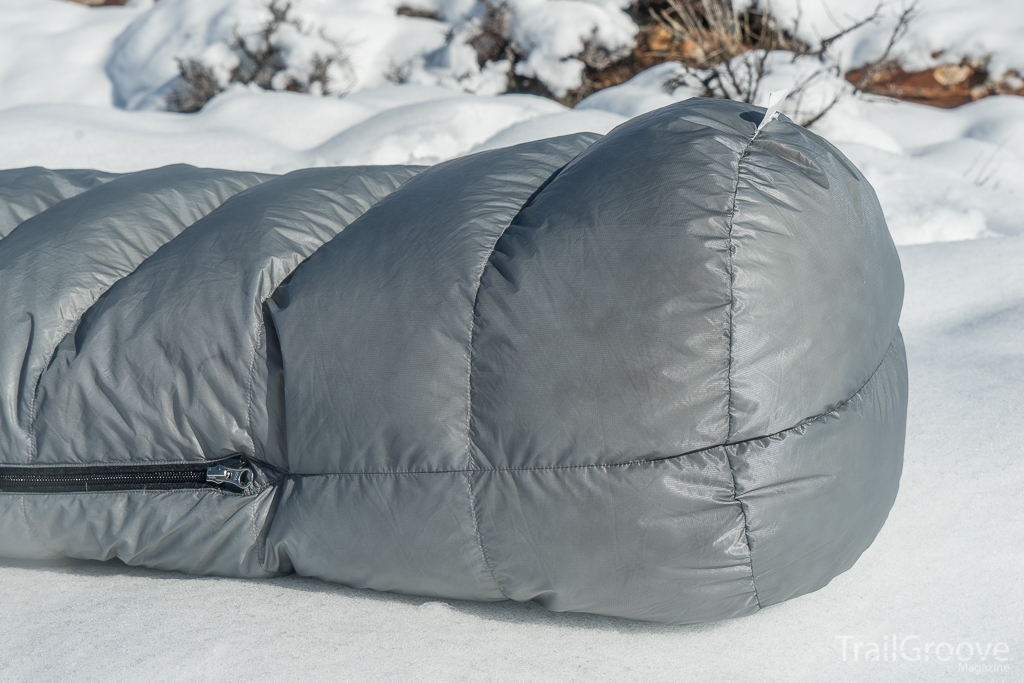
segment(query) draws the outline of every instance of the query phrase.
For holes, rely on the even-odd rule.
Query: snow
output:
[[[875,187],[903,262],[907,288],[903,319],[911,381],[906,460],[900,495],[881,535],[855,566],[823,589],[742,620],[688,627],[671,627],[548,612],[535,605],[444,602],[359,591],[294,577],[260,581],[191,577],[110,563],[0,564],[0,679],[6,680],[193,680],[410,680],[955,680],[971,675],[954,660],[868,662],[843,656],[842,641],[880,644],[893,636],[909,642],[1007,644],[1008,670],[980,673],[985,680],[1019,680],[1024,629],[1024,556],[1016,534],[1024,526],[1021,406],[1024,402],[1024,98],[1000,95],[947,111],[877,98],[845,96],[811,127],[849,155]],[[175,163],[279,173],[314,165],[436,162],[486,149],[577,131],[606,132],[629,118],[700,93],[694,85],[672,86],[679,64],[659,64],[617,87],[597,92],[572,109],[541,97],[502,94],[508,63],[478,64],[467,43],[482,18],[476,0],[299,0],[294,4],[303,24],[291,35],[289,67],[301,68],[321,31],[349,57],[353,83],[346,97],[318,96],[232,85],[193,115],[163,112],[161,103],[176,79],[175,57],[204,58],[227,72],[232,34],[257,31],[266,5],[258,0],[136,0],[128,7],[87,8],[60,0],[0,0],[0,168],[35,165],[129,171]],[[514,0],[510,29],[528,53],[521,66],[556,90],[572,88],[582,66],[574,59],[587,39],[612,52],[633,38],[619,0]],[[947,49],[941,61],[992,56],[993,71],[1024,66],[1024,11],[1016,0],[925,0],[902,48],[909,66],[933,64],[932,49]],[[871,12],[871,0],[800,2],[806,39],[833,33],[835,24]],[[794,118],[823,106],[847,86],[827,75],[781,105]],[[888,33],[883,21],[843,39],[835,48],[849,65],[875,55]],[[814,65],[777,53],[761,93],[794,86]],[[435,12],[440,20],[395,15],[399,4]],[[796,0],[774,0],[778,16],[795,18]],[[402,66],[407,83],[393,86],[385,74]]]
[[[122,173],[174,163],[280,173],[308,166],[377,164],[430,164],[491,146],[491,138],[517,142],[583,131],[605,133],[626,118],[605,112],[574,112],[549,99],[524,95],[480,97],[445,88],[418,86],[386,87],[361,91],[344,98],[320,98],[289,92],[269,92],[238,85],[214,99],[197,114],[185,115],[156,111],[131,112],[114,108],[56,105],[29,105],[0,110],[0,164],[10,168],[40,164],[51,168],[88,167]]]
[[[419,84],[452,86],[487,95],[505,91],[510,64],[502,58],[480,66],[469,42],[484,25],[485,5],[481,2],[370,0],[297,0],[291,4],[295,22],[286,23],[271,42],[283,49],[284,69],[272,87],[285,90],[290,76],[301,83],[314,55],[326,55],[337,49],[349,59],[352,73],[346,76],[346,90],[378,87],[386,82],[387,71],[398,69],[407,81]],[[127,27],[115,43],[108,67],[118,105],[133,109],[162,108],[165,96],[178,85],[176,58],[200,59],[224,78],[238,63],[229,46],[239,36],[252,43],[271,14],[264,0],[161,0]],[[622,10],[630,3],[617,0],[512,0],[508,2],[507,33],[527,56],[515,66],[518,74],[538,79],[559,97],[580,85],[584,63],[575,58],[589,42],[613,55],[624,55],[631,47],[638,29]],[[436,14],[447,21],[395,15],[397,8],[404,4]]]
[[[69,102],[101,106],[110,106],[113,87],[103,70],[113,42],[140,13],[139,9],[132,7],[89,8],[75,3],[50,0],[3,0],[0,4],[0,108],[32,103]]]
[[[175,87],[178,74],[175,58],[201,58],[212,66],[229,71],[233,56],[227,47],[236,34],[252,39],[269,17],[268,3],[263,0],[161,0],[127,27],[112,47],[108,73],[114,87],[116,105],[132,109],[162,109],[164,97]],[[373,88],[386,84],[385,74],[389,66],[408,60],[423,52],[439,48],[445,41],[446,25],[440,22],[396,15],[397,0],[302,0],[293,4],[297,19],[305,29],[305,40],[292,34],[285,65],[298,73],[307,69],[312,52],[324,52],[323,36],[330,37],[350,59],[354,89]]]
[[[582,53],[586,41],[592,41],[606,49],[609,53],[622,55],[631,49],[636,33],[636,27],[621,10],[629,5],[629,1],[605,0],[576,1],[518,0],[513,4],[512,39],[527,52],[527,60],[516,65],[516,70],[520,75],[534,77],[546,84],[556,96],[564,96],[568,90],[579,87],[584,63],[572,56]]]
[[[700,96],[703,89],[681,86],[666,92],[665,84],[680,72],[680,65],[675,62],[667,62],[647,69],[622,84],[601,90],[587,97],[574,108],[578,111],[596,109],[616,113],[630,118],[662,107],[690,97]]]
[[[629,6],[629,0],[506,0],[504,6],[506,15],[497,22],[506,24],[508,37],[527,57],[514,66],[517,74],[539,80],[558,98],[581,85],[585,63],[576,57],[589,45],[617,58],[629,53],[638,30],[623,10]],[[507,89],[510,66],[507,58],[493,59],[479,66],[476,52],[469,44],[487,25],[486,7],[481,1],[419,0],[412,4],[418,9],[431,11],[450,22],[450,37],[444,46],[409,62],[407,77],[411,82],[445,84],[479,94],[494,94]]]
[[[532,118],[510,126],[500,131],[484,142],[474,147],[473,152],[503,147],[543,138],[582,132],[590,132],[605,134],[619,124],[626,120],[626,117],[613,113],[599,110],[589,111],[565,111]]]
[[[818,130],[841,148],[858,166],[875,188],[896,241],[905,244],[1024,234],[1024,146],[1014,138],[1014,129],[1021,131],[1024,118],[1024,97],[997,96],[945,111],[921,105],[884,101],[846,103],[823,120]],[[884,132],[883,145],[873,144],[866,133],[848,136],[841,131],[844,119],[857,117],[864,128],[872,126]],[[900,153],[887,148],[892,139],[904,150]]]
[[[344,160],[349,164],[433,163],[465,153],[503,129],[531,118],[561,111],[563,107],[549,100],[521,95],[506,95],[501,97],[481,98],[463,93],[455,97],[391,108],[361,123],[346,129],[316,149],[314,153],[327,160]]]

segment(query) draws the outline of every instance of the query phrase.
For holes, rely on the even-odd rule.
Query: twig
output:
[[[863,75],[854,86],[855,91],[862,92],[869,83],[880,73],[889,66],[891,53],[896,44],[905,34],[909,27],[909,22],[917,13],[917,0],[913,0],[910,5],[905,7],[898,18],[897,22],[892,31],[882,55],[875,61],[867,65]]]

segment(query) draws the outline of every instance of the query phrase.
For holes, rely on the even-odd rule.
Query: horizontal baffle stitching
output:
[[[633,460],[622,463],[597,463],[585,465],[548,465],[536,467],[506,467],[481,470],[458,469],[452,470],[411,470],[392,472],[324,472],[287,474],[265,484],[269,486],[276,485],[285,479],[330,476],[374,476],[420,474],[459,474],[467,472],[525,472],[609,468],[631,467],[655,464],[712,452],[727,446],[732,447],[765,439],[781,437],[788,433],[803,429],[814,423],[823,421],[829,417],[838,417],[840,412],[864,390],[879,373],[895,343],[895,336],[880,363],[868,379],[847,399],[837,404],[835,408],[801,421],[795,425],[776,432],[729,443],[720,443],[666,458],[654,458],[642,460]],[[27,469],[37,469],[49,467],[68,467],[67,463],[44,465],[5,464],[4,467],[23,467]],[[210,461],[155,461],[143,463],[147,465],[176,464],[202,464]],[[146,493],[158,493],[168,489],[144,489]],[[206,490],[210,493],[223,493],[214,488],[186,490]],[[38,494],[16,494],[0,492],[0,496],[9,495],[22,496]],[[93,494],[128,493],[130,492],[87,492]],[[85,465],[99,467],[110,466],[109,462],[105,465],[95,464]],[[54,496],[60,493],[45,493],[40,496]],[[125,463],[130,467],[133,463]]]
[[[272,482],[268,482],[267,486],[275,485],[284,479],[338,476],[380,476],[401,475],[479,473],[490,473],[630,467],[654,464],[693,456],[727,447],[734,447],[766,439],[780,438],[791,432],[803,429],[816,422],[822,421],[831,416],[836,416],[851,402],[858,397],[877,375],[895,342],[895,336],[881,362],[869,378],[854,394],[831,409],[815,416],[804,419],[795,425],[771,434],[751,438],[743,441],[719,444],[667,457],[635,460],[619,463],[606,463],[571,465],[558,465],[512,468],[425,470],[361,472],[306,473],[285,474]],[[29,469],[52,467],[67,467],[69,463],[25,465],[4,463],[4,467],[22,467]],[[208,462],[204,460],[192,461],[148,461],[144,464],[202,464]],[[57,493],[33,494],[0,492],[0,495],[61,495]],[[162,489],[147,489],[146,492],[167,491]],[[109,463],[93,465],[97,467],[109,466]],[[215,489],[207,489],[211,492],[220,492]],[[88,493],[112,493],[98,491]],[[125,463],[128,467],[134,463]]]
[[[894,345],[895,336],[882,360],[868,379],[856,392],[833,408],[815,416],[804,419],[795,425],[771,434],[755,437],[741,441],[719,444],[667,457],[635,460],[619,463],[606,463],[571,465],[556,465],[529,467],[511,467],[484,469],[412,470],[400,471],[352,472],[314,473],[290,473],[284,478],[303,478],[341,476],[384,476],[438,474],[526,472],[584,469],[603,469],[653,465],[711,452],[717,449],[730,448],[767,439],[775,439],[785,437],[788,433],[802,430],[814,423],[823,421],[830,417],[837,417],[842,410],[861,394],[877,375]]]

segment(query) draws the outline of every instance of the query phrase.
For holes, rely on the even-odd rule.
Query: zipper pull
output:
[[[254,480],[254,475],[252,469],[247,466],[233,467],[229,467],[222,465],[215,465],[208,468],[206,472],[206,483],[222,486],[229,486],[244,491],[251,486]]]

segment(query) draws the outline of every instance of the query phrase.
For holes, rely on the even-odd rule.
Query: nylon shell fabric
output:
[[[168,570],[250,578],[293,572],[355,587],[450,599],[536,601],[550,608],[670,623],[693,623],[741,616],[814,590],[852,566],[881,528],[898,492],[905,434],[908,368],[898,323],[904,290],[899,261],[874,193],[864,176],[829,143],[782,117],[757,130],[763,108],[696,98],[632,119],[604,136],[581,133],[470,155],[428,168],[404,166],[307,169],[279,176],[175,166],[129,174],[20,168],[0,174],[0,466],[27,468],[200,463],[240,454],[257,466],[256,484],[243,494],[213,489],[0,494],[0,557],[111,559]]]

